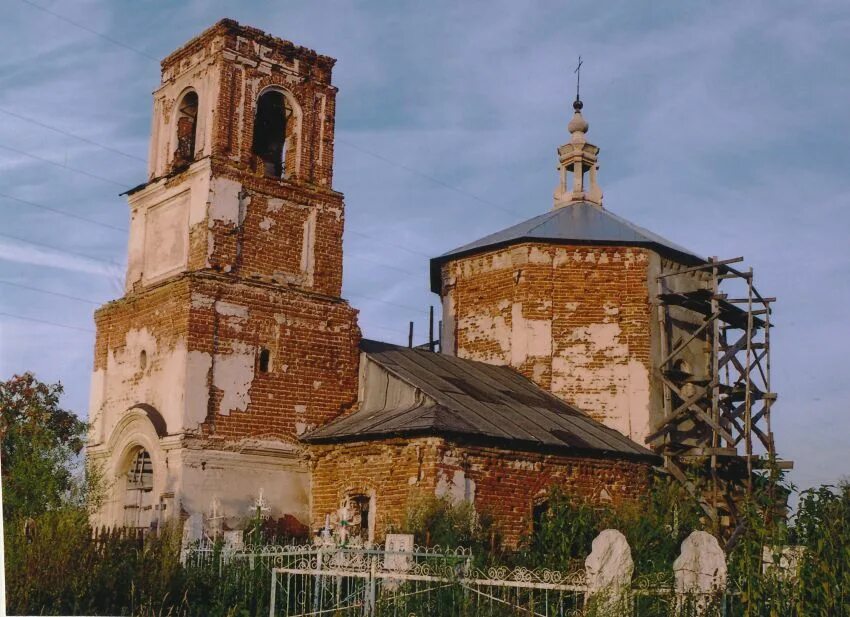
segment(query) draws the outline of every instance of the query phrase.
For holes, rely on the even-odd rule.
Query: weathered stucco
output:
[[[640,443],[650,431],[651,315],[647,268],[649,250],[624,247],[557,246],[529,243],[458,259],[443,265],[444,340],[449,346],[448,353],[495,364],[508,364],[558,396]]]
[[[359,331],[354,310],[341,299],[343,215],[342,195],[331,188],[336,88],[330,82],[334,60],[224,19],[163,61],[161,86],[155,91],[147,184],[129,191],[130,227],[125,295],[96,312],[97,333],[89,415],[93,421],[88,456],[103,465],[112,487],[97,521],[112,525],[123,524],[126,472],[141,448],[148,452],[153,470],[153,487],[144,493],[145,524],[159,516],[203,518],[215,498],[228,521],[243,519],[262,488],[272,517],[287,515],[307,521],[309,481],[305,459],[296,436],[340,414],[356,402]],[[269,176],[252,146],[257,97],[269,88],[282,92],[294,111],[287,124],[286,174],[282,177]],[[180,105],[198,96],[193,132]]]

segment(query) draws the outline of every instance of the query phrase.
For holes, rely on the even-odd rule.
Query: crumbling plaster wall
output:
[[[264,514],[276,520],[290,514],[305,525],[309,525],[309,470],[300,448],[274,440],[245,439],[225,444],[210,444],[208,440],[194,439],[188,441],[172,460],[172,464],[179,470],[180,502],[185,511],[209,513],[214,500],[218,501],[218,511],[230,529],[243,529],[246,521],[254,515],[256,502],[261,490],[270,510]]]
[[[339,510],[348,496],[359,494],[374,496],[374,539],[380,541],[389,530],[402,528],[409,505],[416,500],[435,493],[437,480],[436,469],[439,446],[442,440],[435,438],[399,438],[380,441],[310,446],[311,476],[311,517],[313,530],[324,526],[326,515],[332,523],[339,523]]]
[[[220,487],[222,504],[234,499],[234,508],[263,488],[274,512],[289,514],[307,522],[306,474],[296,436],[335,417],[356,401],[359,336],[355,312],[346,303],[266,284],[223,281],[223,275],[185,274],[108,304],[97,312],[96,360],[92,380],[90,416],[93,420],[91,457],[105,462],[116,482],[102,520],[120,525],[123,516],[121,498],[126,449],[139,441],[117,439],[125,420],[139,413],[132,408],[140,404],[152,406],[165,419],[167,437],[155,436],[143,445],[153,457],[157,496],[170,493],[174,506],[189,512],[202,506],[205,512],[213,496],[208,487]],[[178,453],[162,454],[165,444],[175,439],[175,449],[187,440],[202,439],[206,450],[220,451],[201,461],[203,450],[193,450],[195,458]],[[258,356],[263,347],[270,351],[269,372],[258,372]],[[252,440],[255,453],[246,458],[244,440]]]
[[[445,350],[461,357],[514,367],[539,385],[640,443],[649,431],[651,311],[647,281],[650,251],[636,247],[558,246],[529,243],[455,260],[443,265],[443,292],[446,327],[455,329],[446,336],[454,345]]]
[[[175,433],[187,428],[194,428],[185,412],[188,367],[190,360],[188,333],[189,325],[188,309],[190,292],[187,280],[180,280],[154,288],[143,294],[135,295],[107,304],[95,313],[97,331],[89,410],[89,418],[92,423],[91,444],[101,444],[108,440],[122,416],[133,406],[141,403],[153,406],[164,419],[169,433]]]
[[[234,169],[259,173],[262,169],[251,149],[256,100],[265,89],[272,88],[283,90],[294,104],[297,133],[289,137],[297,143],[287,148],[287,178],[306,181],[318,187],[330,188],[332,180],[336,88],[331,84],[334,59],[228,20],[222,20],[163,60],[161,85],[155,92],[149,170],[150,179],[161,177],[169,173],[175,147],[176,104],[189,88],[198,92],[199,103],[196,157],[211,156],[230,165]]]
[[[375,538],[379,542],[388,531],[402,529],[408,510],[420,500],[432,496],[445,497],[453,502],[470,501],[479,514],[486,513],[493,516],[497,532],[507,546],[516,546],[523,535],[530,531],[532,508],[547,496],[552,487],[557,485],[567,493],[593,502],[617,504],[635,500],[647,490],[651,465],[646,462],[599,456],[567,456],[451,442],[438,437],[393,439],[311,446],[312,494],[311,517],[314,529],[322,528],[327,514],[333,522],[337,522],[338,510],[348,494],[373,494],[376,523]]]
[[[236,275],[310,289],[332,296],[340,295],[342,280],[342,241],[344,218],[341,196],[329,193],[317,197],[300,186],[268,186],[269,180],[242,173],[235,178],[219,174],[228,171],[212,169],[209,159],[202,159],[179,175],[154,182],[130,197],[131,217],[126,288],[128,292],[159,282],[183,271],[210,269]]]
[[[472,501],[478,514],[486,513],[493,518],[496,529],[506,546],[517,546],[522,537],[531,531],[533,506],[545,499],[555,485],[565,493],[595,503],[609,503],[615,505],[636,500],[647,491],[652,465],[644,461],[630,460],[607,455],[569,456],[541,452],[521,451],[489,446],[443,442],[437,458],[438,495],[441,491],[456,501]]]
[[[221,286],[220,275],[200,275],[193,286],[191,298],[190,350],[210,355],[212,363],[209,397],[205,399],[209,410],[203,429],[204,434],[214,439],[232,439],[250,436],[275,438],[291,442],[299,435],[334,418],[356,403],[360,332],[356,322],[356,311],[343,301],[307,295],[278,286],[259,283],[237,282]],[[268,372],[259,371],[259,355],[262,348],[269,351]]]

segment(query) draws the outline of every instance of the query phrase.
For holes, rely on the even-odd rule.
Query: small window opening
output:
[[[145,370],[147,365],[147,354],[145,350],[141,350],[139,357],[139,362],[140,368],[141,370]]]
[[[348,508],[350,512],[350,519],[351,527],[350,532],[352,536],[359,537],[365,541],[369,541],[370,517],[370,508],[371,500],[369,496],[360,494],[349,497],[348,504]]]
[[[253,152],[262,160],[265,174],[269,176],[279,178],[287,176],[286,161],[288,145],[287,138],[292,128],[289,124],[292,116],[292,110],[282,92],[272,90],[261,95],[258,100],[254,127],[253,146]]]
[[[259,355],[259,371],[266,374],[269,370],[270,356],[270,352],[268,349],[262,348]]]
[[[532,510],[532,531],[535,533],[541,531],[543,524],[544,524],[549,511],[549,504],[548,500],[544,500],[533,505]]]
[[[174,157],[174,163],[176,167],[194,161],[196,138],[197,119],[198,111],[198,95],[194,92],[188,92],[181,100],[178,107],[177,124],[177,145]]]

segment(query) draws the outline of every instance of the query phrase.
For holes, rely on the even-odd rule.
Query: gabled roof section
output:
[[[705,259],[680,246],[626,220],[600,207],[587,202],[581,202],[558,208],[450,251],[430,260],[431,288],[434,293],[441,293],[441,264],[453,259],[528,241],[536,241],[554,244],[571,244],[643,246],[678,259],[687,264],[705,263]]]
[[[372,341],[364,340],[360,346],[366,356],[394,378],[402,381],[417,392],[417,396],[400,397],[397,404],[378,409],[365,407],[315,430],[302,437],[307,443],[327,443],[345,441],[359,441],[396,436],[426,435],[475,438],[505,447],[519,449],[538,448],[555,449],[574,454],[598,454],[655,459],[655,454],[616,431],[605,426],[565,403],[510,368]]]

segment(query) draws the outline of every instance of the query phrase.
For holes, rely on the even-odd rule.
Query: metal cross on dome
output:
[[[576,90],[576,101],[580,101],[580,70],[583,63],[582,57],[579,55],[577,64],[576,68],[573,72],[577,75]]]

